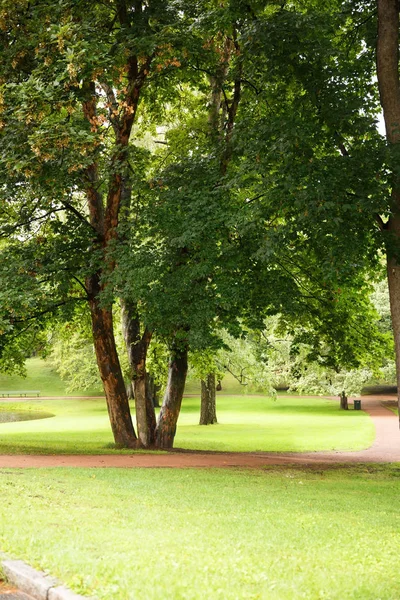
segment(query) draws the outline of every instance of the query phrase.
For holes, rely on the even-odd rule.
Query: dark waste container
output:
[[[361,400],[354,400],[354,410],[361,410]]]

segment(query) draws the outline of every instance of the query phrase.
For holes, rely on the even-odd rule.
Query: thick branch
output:
[[[103,201],[101,195],[98,191],[98,180],[99,180],[97,163],[94,162],[85,169],[86,181],[86,193],[88,201],[90,223],[100,237],[104,235],[104,210]],[[94,82],[85,83],[87,97],[82,106],[84,115],[91,126],[96,115],[96,94]]]
[[[61,203],[65,209],[74,214],[77,218],[88,226],[95,230],[95,229],[91,223],[86,219],[84,215],[83,215],[72,205],[67,201],[61,200]]]
[[[17,231],[21,228],[37,221],[42,221],[46,219],[46,217],[47,217],[57,212],[59,212],[64,209],[54,209],[52,210],[47,212],[43,214],[36,217],[31,216],[31,218],[21,222],[19,222],[11,227],[5,234],[0,237],[7,237],[11,235],[16,231]]]
[[[102,83],[101,86],[106,95],[108,104],[108,117],[111,124],[113,128],[116,138],[118,138],[120,130],[120,125],[118,113],[119,113],[119,107],[114,91],[111,86],[106,83]]]

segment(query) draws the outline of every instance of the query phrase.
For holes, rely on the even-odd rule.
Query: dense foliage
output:
[[[104,386],[116,443],[136,445],[113,327],[113,306],[121,303],[130,374],[135,384],[139,444],[172,446],[186,375],[188,349],[208,355],[225,347],[224,335],[240,338],[248,331],[262,331],[266,317],[281,314],[281,329],[315,361],[334,372],[380,361],[381,341],[368,295],[368,284],[380,270],[383,251],[397,247],[396,238],[383,235],[390,212],[390,175],[395,157],[375,128],[379,105],[374,56],[376,16],[373,2],[330,2],[328,6],[308,0],[287,3],[250,1],[96,2],[39,2],[0,2],[0,43],[3,59],[0,69],[0,224],[2,240],[0,350],[4,366],[20,365],[34,334],[51,322],[71,321],[82,302],[88,306],[98,368]],[[150,342],[155,333],[170,349],[169,378],[158,424],[147,401],[146,360]]]

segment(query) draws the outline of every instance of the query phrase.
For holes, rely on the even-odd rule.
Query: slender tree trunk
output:
[[[184,391],[188,365],[187,354],[188,356],[187,348],[179,352],[174,351],[170,359],[167,387],[165,393],[162,406],[159,415],[156,432],[156,446],[165,449],[172,448],[173,444]]]
[[[137,314],[136,305],[125,300],[121,302],[122,312],[122,325],[124,338],[127,350],[134,392],[137,425],[139,441],[140,445],[146,448],[154,445],[155,437],[156,420],[153,402],[149,399],[148,386],[148,376],[146,370],[146,364],[147,352],[151,338],[151,333],[146,328],[142,336],[140,332],[140,322]]]
[[[216,410],[216,379],[214,373],[210,373],[205,380],[201,380],[201,408],[199,425],[208,425],[217,423]]]
[[[380,98],[384,116],[387,140],[390,145],[398,145],[400,141],[400,92],[399,69],[399,0],[378,0],[377,73]],[[397,379],[400,408],[400,179],[398,174],[392,173],[391,215],[387,224],[383,226],[386,236],[387,267],[391,312],[396,354]]]
[[[340,394],[340,408],[344,410],[348,410],[348,399],[344,391]]]
[[[133,401],[134,399],[134,394],[133,385],[132,381],[129,381],[126,385],[126,390],[128,398],[128,400]]]
[[[160,405],[158,399],[159,386],[155,384],[155,382],[154,377],[148,374],[147,375],[147,391],[150,403],[151,402],[154,408],[155,407],[160,407]]]
[[[110,421],[115,443],[119,446],[132,448],[137,446],[137,439],[132,422],[129,404],[114,337],[112,315],[112,310],[100,307],[98,297],[90,299],[93,338],[99,372],[101,377],[106,398]]]

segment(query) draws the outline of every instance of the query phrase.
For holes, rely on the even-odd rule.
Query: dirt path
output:
[[[400,435],[398,418],[392,411],[382,405],[382,401],[389,400],[393,401],[397,398],[391,395],[385,396],[362,397],[362,407],[371,417],[376,430],[376,439],[372,446],[366,450],[354,452],[275,453],[241,453],[175,451],[158,454],[108,455],[68,455],[50,456],[28,455],[0,455],[0,468],[19,467],[120,467],[128,468],[143,467],[173,467],[177,468],[192,467],[200,468],[205,467],[240,467],[261,468],[268,465],[285,465],[298,464],[302,465],[354,463],[367,462],[400,462]]]

